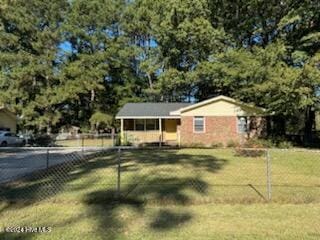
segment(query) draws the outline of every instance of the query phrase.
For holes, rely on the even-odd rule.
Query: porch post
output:
[[[121,132],[120,139],[120,143],[123,144],[124,140],[124,120],[125,119],[121,118]]]
[[[160,148],[162,144],[162,120],[163,119],[159,118],[159,144]]]

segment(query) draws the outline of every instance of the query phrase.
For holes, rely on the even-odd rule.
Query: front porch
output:
[[[175,145],[179,144],[179,136],[178,127],[180,124],[180,119],[175,119],[153,118],[143,118],[139,119],[121,119],[121,144],[132,144],[137,145],[146,143],[149,144],[155,143],[162,144],[171,144]]]

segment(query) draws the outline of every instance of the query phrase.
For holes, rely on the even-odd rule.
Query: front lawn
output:
[[[96,239],[306,239],[320,239],[320,233],[320,168],[319,153],[272,150],[270,154],[272,165],[272,203],[266,203],[266,162],[264,156],[251,158],[235,156],[234,151],[229,149],[183,149],[179,150],[136,150],[126,151],[121,154],[121,199],[116,201],[117,165],[117,154],[109,152],[93,159],[73,164],[66,164],[35,174],[29,178],[0,188],[0,227],[9,226],[52,226],[52,233],[34,234],[25,234],[0,233],[0,239],[92,239],[94,235]]]

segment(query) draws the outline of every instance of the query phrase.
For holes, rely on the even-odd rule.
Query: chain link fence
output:
[[[113,131],[110,133],[99,133],[95,134],[91,133],[71,133],[49,134],[51,135],[45,134],[27,134],[11,137],[14,139],[5,139],[1,142],[5,141],[6,142],[5,146],[16,146],[39,147],[71,147],[75,148],[92,147],[112,147],[116,146],[120,144],[119,134],[117,134]],[[14,142],[20,143],[15,145]]]
[[[281,202],[308,203],[320,201],[320,151],[316,150],[298,149],[270,149],[271,169],[271,174],[272,198],[274,201]]]
[[[19,148],[18,150],[13,148],[0,148],[0,202],[21,202],[36,203],[43,200],[58,201],[66,201],[77,202],[84,196],[94,190],[102,189],[106,191],[110,188],[114,188],[116,176],[113,166],[113,149],[105,148],[38,148]]]
[[[0,200],[4,202],[49,200],[58,201],[116,201],[128,199],[155,204],[193,204],[211,202],[232,203],[273,202],[290,202],[299,203],[320,202],[320,151],[298,150],[228,148],[224,149],[174,148],[95,147],[86,147],[16,148],[0,148]]]
[[[285,235],[283,239],[306,239],[310,236],[318,236],[319,228],[317,224],[320,199],[320,164],[319,160],[320,152],[303,149],[282,150],[278,149],[214,148],[182,148],[156,147],[148,148],[126,147],[35,147],[13,148],[0,148],[0,239],[80,239],[116,239],[125,236],[136,239],[157,237],[169,239],[176,239],[191,236],[201,239],[210,239],[214,236],[220,237],[219,232],[214,231],[210,234],[207,230],[214,226],[223,227],[227,220],[232,233],[224,238],[248,237],[246,226],[253,226],[252,238],[257,238],[257,233],[261,231],[261,238],[279,238],[278,232],[289,231],[294,233]],[[50,229],[50,232],[34,233],[40,229]],[[237,236],[233,233],[238,229],[242,230]],[[290,203],[309,203],[295,205]]]

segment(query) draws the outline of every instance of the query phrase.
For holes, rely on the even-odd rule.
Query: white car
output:
[[[9,146],[21,146],[25,145],[26,142],[25,139],[18,136],[10,132],[6,131],[1,131],[0,134],[0,146],[4,147]]]

